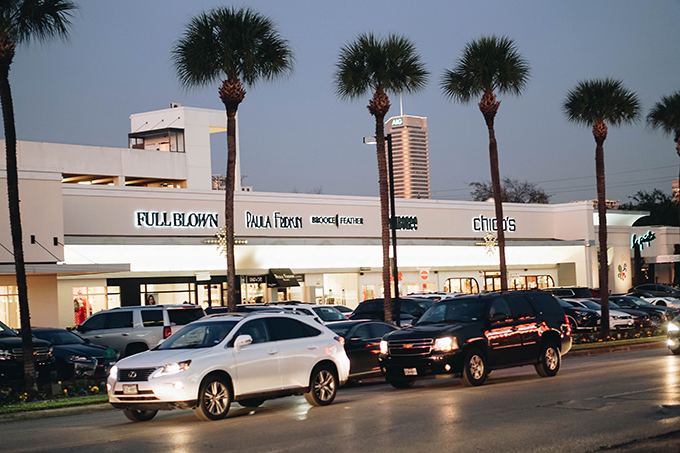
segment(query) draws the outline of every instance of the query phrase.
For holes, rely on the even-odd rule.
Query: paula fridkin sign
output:
[[[245,224],[246,228],[267,229],[301,229],[303,225],[301,216],[286,216],[275,210],[272,215],[255,215],[248,211],[245,211]]]
[[[161,228],[218,228],[218,213],[212,213],[188,212],[190,213],[178,212],[140,211],[135,211],[135,225],[138,227]]]

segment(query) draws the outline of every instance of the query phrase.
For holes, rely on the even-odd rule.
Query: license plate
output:
[[[123,393],[126,395],[134,395],[138,394],[138,385],[136,384],[123,384]]]
[[[412,375],[414,376],[418,374],[417,369],[415,368],[404,368],[404,375],[408,376]]]

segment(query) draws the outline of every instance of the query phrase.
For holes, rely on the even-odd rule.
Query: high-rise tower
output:
[[[428,149],[427,118],[406,115],[389,118],[386,124],[386,134],[392,134],[393,165],[394,169],[394,192],[396,198],[430,198],[429,156]]]

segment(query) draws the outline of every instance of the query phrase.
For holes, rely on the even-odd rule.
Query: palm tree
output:
[[[391,106],[386,91],[397,94],[404,92],[412,93],[423,89],[427,82],[428,73],[413,44],[405,37],[394,34],[382,39],[369,33],[359,35],[355,40],[347,44],[341,49],[334,76],[336,94],[343,99],[357,99],[371,92],[373,96],[367,107],[371,115],[375,116],[375,132],[379,179],[379,185],[383,263],[384,308],[386,322],[392,322],[392,301],[390,283],[389,248],[389,205],[384,124],[385,117]],[[394,275],[394,283],[398,286],[398,276]]]
[[[647,115],[646,119],[648,126],[654,129],[661,129],[664,133],[673,135],[676,146],[676,152],[680,157],[680,90],[669,96],[663,96],[660,102],[657,102]],[[680,198],[677,198],[675,203],[680,203]]]
[[[78,7],[70,0],[5,0],[0,5],[0,101],[2,108],[6,150],[7,183],[9,214],[19,302],[24,368],[24,387],[27,392],[37,392],[29,307],[22,237],[16,148],[17,142],[12,98],[9,80],[9,71],[18,44],[26,44],[33,40],[45,42],[55,37],[67,38],[73,12]]]
[[[442,78],[441,87],[445,96],[466,104],[481,95],[481,99],[478,105],[486,123],[489,137],[489,151],[492,187],[498,228],[497,229],[501,290],[506,291],[508,282],[505,253],[505,235],[503,224],[502,191],[499,170],[497,141],[495,135],[494,120],[500,104],[496,99],[495,93],[520,95],[528,82],[530,69],[528,63],[519,53],[512,39],[493,35],[482,37],[465,45],[462,55],[452,70],[447,70]]]
[[[218,94],[226,109],[227,121],[227,146],[228,150],[225,191],[225,222],[228,290],[227,305],[229,311],[236,311],[236,293],[234,247],[234,204],[236,149],[236,116],[238,107],[246,95],[243,84],[250,86],[261,80],[271,80],[292,72],[294,56],[288,42],[279,35],[273,21],[250,8],[218,7],[206,13],[202,13],[191,19],[185,32],[172,49],[173,62],[181,84],[186,87],[207,86],[222,79]]]
[[[636,122],[639,117],[640,104],[636,95],[624,87],[621,81],[606,78],[582,81],[577,84],[575,88],[569,91],[563,104],[563,111],[569,121],[591,127],[596,144],[596,149],[595,153],[599,228],[599,276],[602,312],[602,338],[606,339],[609,335],[609,278],[607,256],[607,237],[605,183],[604,157],[603,144],[607,136],[607,123],[614,126]]]

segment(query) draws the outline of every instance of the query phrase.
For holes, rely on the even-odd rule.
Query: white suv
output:
[[[205,312],[201,306],[189,304],[175,305],[137,306],[118,307],[96,313],[75,328],[78,334],[92,343],[112,348],[119,352],[122,357],[128,356],[156,347],[159,342],[189,323],[205,316]]]
[[[338,387],[348,380],[350,363],[340,339],[335,333],[308,317],[280,312],[253,312],[244,314],[212,315],[187,325],[153,350],[120,360],[111,370],[107,384],[109,402],[115,407],[123,410],[126,416],[133,421],[145,421],[153,418],[158,410],[179,408],[186,409],[192,408],[200,420],[218,420],[227,416],[231,402],[235,401],[245,407],[257,407],[267,399],[292,395],[303,395],[310,404],[317,406],[329,405],[334,400]]]

